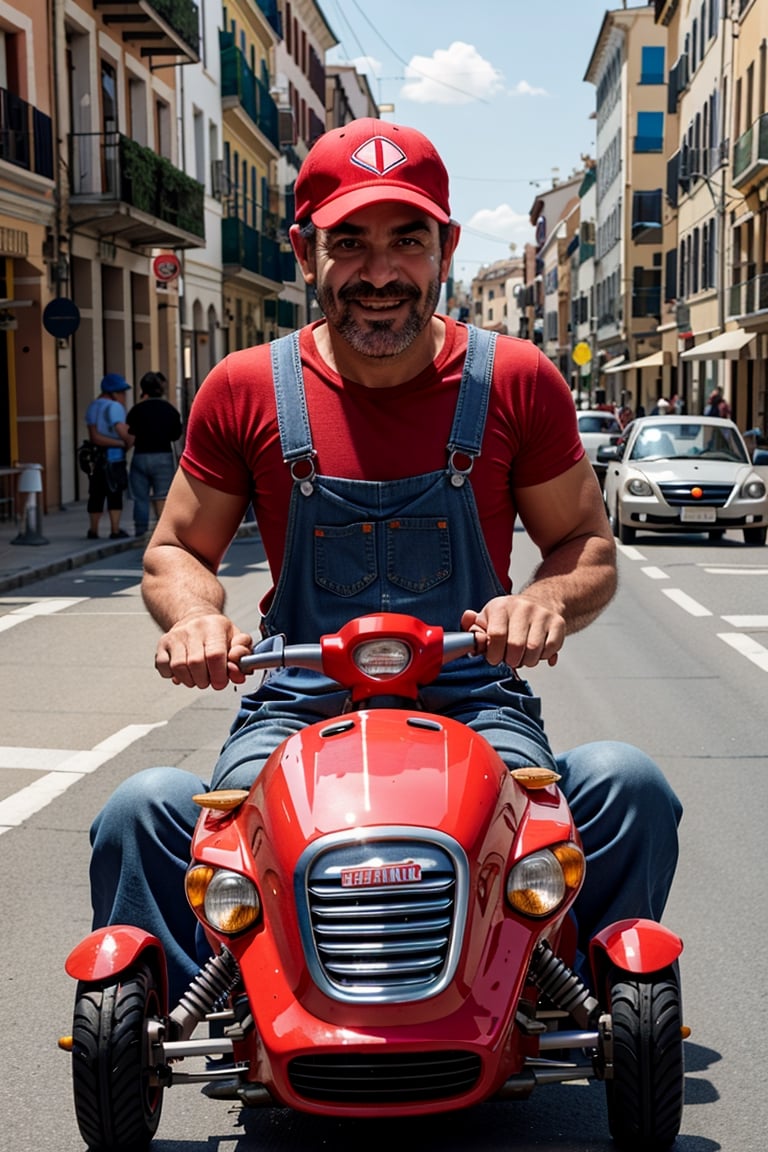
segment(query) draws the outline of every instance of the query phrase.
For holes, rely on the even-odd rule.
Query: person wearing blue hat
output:
[[[127,487],[127,474],[126,451],[134,442],[126,421],[126,397],[131,387],[122,375],[110,372],[102,378],[100,395],[89,404],[85,416],[90,441],[102,449],[99,459],[89,478],[89,492],[87,508],[90,524],[87,534],[87,539],[98,539],[100,519],[106,505],[110,522],[110,539],[127,538],[129,534],[121,528],[120,522],[123,505],[123,493]]]

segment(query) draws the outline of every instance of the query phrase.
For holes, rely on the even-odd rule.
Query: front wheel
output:
[[[625,1152],[663,1152],[673,1144],[680,1128],[684,1093],[684,1077],[681,998],[677,965],[647,977],[638,977],[612,967],[608,971],[606,988],[613,1023],[613,1078],[606,1081],[609,1126],[614,1142]]]
[[[124,974],[119,983],[108,985],[78,984],[73,1025],[73,1082],[75,1109],[79,1130],[90,1152],[141,1152],[148,1147],[157,1129],[161,1113],[163,1088],[149,1083],[147,1022],[161,1013],[160,998],[155,977],[146,964]]]

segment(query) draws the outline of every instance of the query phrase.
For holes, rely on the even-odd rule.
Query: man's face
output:
[[[428,325],[437,305],[442,280],[446,277],[455,242],[452,237],[445,251],[441,252],[438,225],[434,219],[404,205],[380,204],[360,211],[332,229],[317,231],[313,249],[308,250],[303,268],[310,281],[315,283],[318,302],[328,322],[359,355],[374,357],[395,356],[405,351]]]

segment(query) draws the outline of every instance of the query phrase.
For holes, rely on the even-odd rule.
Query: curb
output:
[[[133,537],[126,540],[111,542],[105,539],[101,545],[85,547],[81,550],[7,575],[0,574],[0,594],[18,589],[34,582],[71,570],[116,554],[145,546],[143,540]],[[255,523],[242,523],[236,534],[235,539],[258,536],[258,529]]]

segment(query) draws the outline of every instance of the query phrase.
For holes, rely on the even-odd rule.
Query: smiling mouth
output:
[[[383,312],[399,308],[407,301],[404,297],[385,301],[369,299],[357,299],[350,301],[364,310],[374,312]]]

